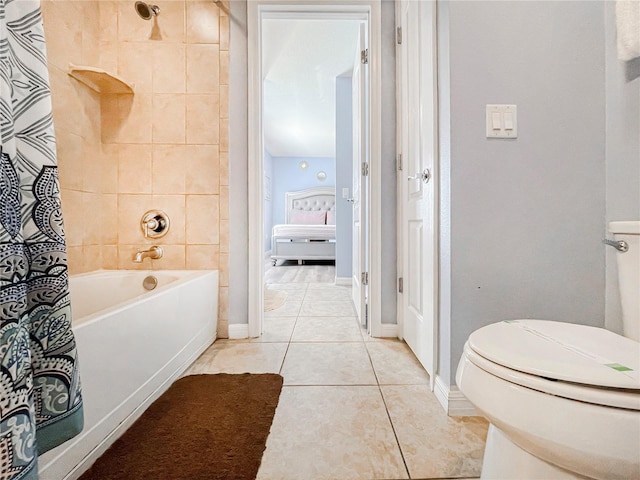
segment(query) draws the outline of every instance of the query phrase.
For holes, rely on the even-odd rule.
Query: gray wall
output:
[[[289,192],[318,187],[330,187],[335,188],[336,180],[336,159],[325,157],[273,157],[272,195],[273,199],[273,209],[271,221],[273,225],[285,224],[285,194]],[[318,180],[317,175],[321,170],[327,175],[324,181]],[[305,169],[299,168],[299,163],[304,160],[309,166]]]
[[[449,64],[449,83],[441,91],[441,104],[448,104],[442,124],[450,124],[450,139],[443,152],[444,201],[451,201],[443,219],[444,268],[450,268],[449,277],[442,280],[442,320],[441,343],[450,342],[441,349],[440,375],[454,383],[455,372],[466,338],[476,328],[508,318],[541,318],[600,326],[604,325],[605,252],[601,243],[605,218],[605,167],[604,10],[602,2],[518,2],[450,1],[440,21],[441,36],[448,34],[448,57],[443,65]],[[516,140],[485,139],[485,107],[487,103],[517,104],[519,136]]]
[[[230,148],[229,156],[230,172],[230,233],[229,324],[248,323],[248,206],[247,167],[248,163],[247,140],[247,4],[246,0],[231,0],[230,53]],[[382,239],[382,323],[396,323],[396,197],[395,174],[395,21],[393,0],[382,0],[382,131]]]
[[[615,20],[615,2],[607,2],[605,6],[606,60],[606,220],[640,220],[640,57],[627,63],[617,60]],[[622,334],[622,323],[615,252],[613,248],[607,248],[606,328]]]
[[[336,278],[352,278],[352,237],[353,211],[352,204],[342,197],[342,189],[347,187],[351,195],[352,188],[353,162],[353,149],[352,76],[341,76],[336,78]]]
[[[382,27],[382,96],[381,100],[382,120],[382,128],[381,141],[382,148],[381,171],[381,188],[382,196],[381,227],[382,231],[381,248],[381,271],[382,275],[381,284],[381,313],[382,323],[396,324],[397,320],[396,302],[397,298],[396,286],[397,282],[397,253],[396,242],[397,238],[396,205],[396,123],[395,44],[395,5],[393,0],[382,0],[381,5]]]
[[[438,5],[437,13],[438,83],[438,113],[439,159],[440,181],[439,190],[440,200],[439,223],[439,313],[438,336],[438,361],[437,372],[446,383],[449,379],[452,371],[451,360],[451,260],[451,211],[450,207],[451,199],[451,111],[450,98],[451,94],[450,81],[449,1],[441,1]]]
[[[230,58],[229,105],[230,128],[229,151],[229,177],[230,187],[229,194],[230,236],[229,307],[229,324],[248,323],[248,200],[248,130],[247,115],[248,111],[247,94],[248,90],[247,49],[247,7],[246,0],[235,0],[230,2]]]

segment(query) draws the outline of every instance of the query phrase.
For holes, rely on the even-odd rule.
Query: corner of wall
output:
[[[230,217],[235,220],[231,222],[229,231],[230,245],[229,299],[229,321],[233,324],[246,324],[248,320],[248,266],[246,261],[248,249],[248,171],[248,112],[247,95],[248,83],[247,68],[248,64],[247,39],[247,0],[235,0],[230,3],[231,16],[235,19],[230,25],[230,76],[229,97],[230,149],[229,153]]]

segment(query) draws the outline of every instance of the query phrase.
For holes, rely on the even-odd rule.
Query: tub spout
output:
[[[145,258],[158,259],[162,258],[163,254],[163,249],[158,246],[153,246],[146,250],[138,250],[138,252],[134,254],[133,259],[133,263],[141,263]]]

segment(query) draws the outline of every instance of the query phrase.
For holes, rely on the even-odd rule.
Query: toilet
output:
[[[463,393],[490,422],[481,479],[608,479],[640,479],[640,221],[628,222],[610,222],[609,229],[617,241],[628,243],[628,251],[616,253],[623,314],[623,337],[602,328],[554,321],[525,319],[503,321],[486,326],[472,333],[466,343],[456,374],[456,383]]]

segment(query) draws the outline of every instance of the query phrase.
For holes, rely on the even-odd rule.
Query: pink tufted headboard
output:
[[[299,191],[285,193],[285,220],[288,225],[291,220],[291,212],[295,210],[308,211],[335,211],[335,187],[317,187]]]

